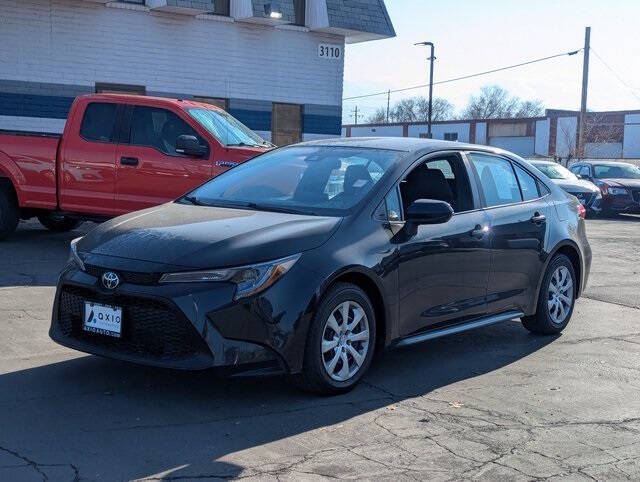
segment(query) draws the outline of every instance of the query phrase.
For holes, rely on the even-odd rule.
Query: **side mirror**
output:
[[[406,221],[419,225],[424,224],[439,224],[447,222],[452,216],[454,212],[450,204],[446,202],[438,200],[419,199],[410,204],[406,211]]]
[[[207,154],[208,150],[206,146],[200,144],[198,140],[195,136],[189,135],[180,135],[176,141],[176,151],[177,153],[192,157],[203,157]]]

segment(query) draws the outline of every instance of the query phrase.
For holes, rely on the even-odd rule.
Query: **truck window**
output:
[[[197,134],[195,130],[173,112],[160,108],[138,106],[134,107],[131,128],[130,144],[135,145],[152,147],[168,155],[181,155],[175,152],[177,138],[181,135],[190,135],[194,136],[199,140],[200,144],[206,144],[202,137]]]
[[[80,129],[80,136],[89,141],[100,142],[112,142],[116,120],[117,103],[90,103],[87,107],[84,114]]]

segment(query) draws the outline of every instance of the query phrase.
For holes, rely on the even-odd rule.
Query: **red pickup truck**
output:
[[[223,110],[209,104],[185,100],[114,94],[96,94],[78,97],[73,103],[62,135],[0,131],[0,240],[14,231],[20,219],[38,218],[43,225],[54,231],[71,230],[84,219],[104,219],[167,202],[180,196],[194,187],[236,165],[272,148],[270,144]]]

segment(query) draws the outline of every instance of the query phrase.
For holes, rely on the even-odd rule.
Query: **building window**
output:
[[[194,101],[201,102],[213,105],[228,112],[229,108],[229,99],[223,98],[212,97],[200,96],[196,96],[191,99]]]
[[[306,0],[293,0],[295,16],[295,25],[301,26],[305,26],[306,20]]]
[[[457,141],[458,139],[458,133],[456,132],[451,132],[447,133],[444,133],[444,140],[449,141]]]
[[[214,0],[213,2],[214,10],[211,14],[226,16],[230,16],[230,0]]]
[[[108,83],[95,83],[95,93],[122,93],[142,95],[146,95],[146,90],[145,86],[135,85],[122,84]]]
[[[272,142],[278,147],[296,143],[302,141],[302,106],[293,104],[282,104],[274,103],[272,110]]]

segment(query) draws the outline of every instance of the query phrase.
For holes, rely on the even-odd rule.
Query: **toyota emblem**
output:
[[[112,272],[105,272],[102,276],[101,280],[103,285],[106,289],[113,290],[119,286],[120,282],[120,278],[116,273]]]

